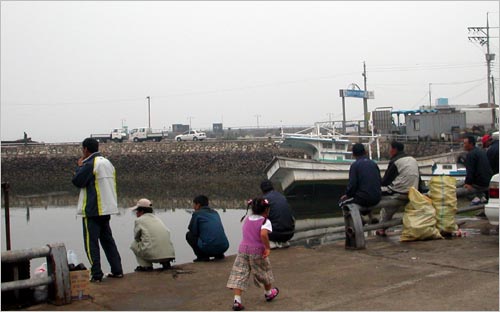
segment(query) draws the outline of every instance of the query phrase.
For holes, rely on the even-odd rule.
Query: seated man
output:
[[[199,195],[193,199],[193,207],[195,210],[190,221],[186,235],[186,239],[188,243],[192,248],[197,257],[193,262],[209,261],[212,256],[217,260],[223,259],[225,258],[224,253],[229,247],[229,242],[226,236],[219,214],[214,210],[209,207],[209,201],[207,197],[203,195]]]
[[[492,170],[492,173],[495,174],[499,173],[499,136],[498,131],[492,134],[490,144],[486,153]]]
[[[163,269],[169,269],[171,266],[170,262],[175,259],[175,252],[170,237],[170,232],[161,219],[154,215],[151,201],[147,199],[140,199],[135,207],[129,208],[136,213],[137,218],[134,223],[134,240],[131,245],[130,248],[135,254],[139,266],[136,267],[135,271],[152,271],[154,262],[160,263]]]
[[[457,188],[457,197],[468,196],[473,197],[471,204],[478,204],[487,202],[487,199],[490,180],[493,174],[490,164],[485,151],[475,146],[476,142],[474,136],[469,136],[464,139],[464,150],[468,152],[465,159],[466,175],[463,187]]]
[[[380,211],[380,216],[381,222],[385,222],[390,221],[395,213],[399,210],[404,208],[408,202],[408,193],[411,187],[418,189],[420,179],[418,164],[415,158],[408,155],[404,152],[404,144],[393,140],[389,153],[391,157],[388,166],[381,183],[382,187],[382,198],[378,206],[382,207]],[[385,229],[381,229],[376,232],[376,235],[385,236]]]
[[[284,195],[274,190],[272,182],[268,180],[264,180],[260,186],[264,198],[268,200],[270,205],[270,209],[268,217],[271,222],[273,231],[269,233],[269,237],[271,249],[278,248],[287,247],[290,245],[288,241],[293,237],[295,228],[295,219],[291,209]]]
[[[340,206],[350,203],[355,203],[361,206],[360,212],[363,216],[368,214],[372,211],[368,207],[378,204],[381,198],[381,184],[380,171],[377,164],[366,156],[366,151],[362,143],[355,143],[352,149],[352,153],[356,161],[350,166],[349,175],[349,181],[346,189],[346,193],[340,199]]]

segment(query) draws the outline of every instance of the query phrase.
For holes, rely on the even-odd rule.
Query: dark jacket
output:
[[[487,151],[487,155],[493,174],[495,174],[499,173],[499,140],[495,140],[490,146]]]
[[[270,207],[269,215],[268,217],[272,225],[273,233],[283,232],[289,233],[294,232],[295,228],[295,223],[292,211],[285,197],[280,193],[274,190],[273,190],[262,196],[269,201]]]
[[[349,180],[346,191],[348,197],[360,199],[368,205],[375,205],[381,200],[381,184],[380,171],[376,163],[365,156],[359,158],[350,166],[349,175]]]
[[[465,184],[476,185],[484,187],[488,186],[491,178],[493,174],[485,151],[476,147],[475,147],[470,151],[468,153],[465,161],[466,173]]]
[[[226,236],[219,214],[214,210],[207,206],[205,206],[194,212],[190,221],[188,228],[191,233],[198,238],[198,247],[204,252],[210,254],[223,254],[229,247],[229,242]]]

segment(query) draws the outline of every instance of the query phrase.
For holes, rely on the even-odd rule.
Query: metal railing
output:
[[[55,243],[39,248],[35,248],[2,252],[1,256],[2,266],[5,264],[10,264],[14,272],[18,271],[17,264],[25,262],[35,258],[47,257],[47,271],[48,275],[44,277],[17,280],[16,274],[14,273],[14,281],[1,282],[1,291],[4,292],[29,288],[45,285],[49,285],[49,301],[57,305],[62,305],[71,303],[71,292],[70,277],[65,246],[61,243]]]

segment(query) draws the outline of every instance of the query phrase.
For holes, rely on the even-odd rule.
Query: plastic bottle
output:
[[[33,294],[35,302],[42,302],[47,301],[48,297],[48,285],[42,285],[34,288],[34,290]],[[34,277],[37,278],[46,277],[47,275],[47,265],[48,264],[44,263],[36,269],[34,273]]]
[[[78,257],[77,257],[76,253],[72,250],[68,250],[67,253],[67,257],[68,265],[72,264],[72,265],[76,267],[79,263]]]

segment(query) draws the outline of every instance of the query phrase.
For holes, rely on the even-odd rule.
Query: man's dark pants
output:
[[[275,242],[279,242],[283,243],[288,241],[293,237],[294,233],[293,231],[285,232],[276,232],[272,231],[274,232],[269,233],[269,240]]]
[[[115,275],[123,274],[123,271],[121,263],[121,258],[112,235],[112,232],[109,224],[110,216],[106,215],[107,216],[87,217],[83,217],[83,225],[84,247],[91,266],[91,276],[95,279],[102,279],[104,275],[101,268],[100,254],[99,241],[104,251],[111,268],[111,273]]]
[[[221,254],[210,254],[205,252],[199,248],[198,243],[198,237],[192,234],[189,230],[186,234],[186,240],[193,250],[198,259],[207,259],[212,256],[213,257],[223,257],[223,253]]]

